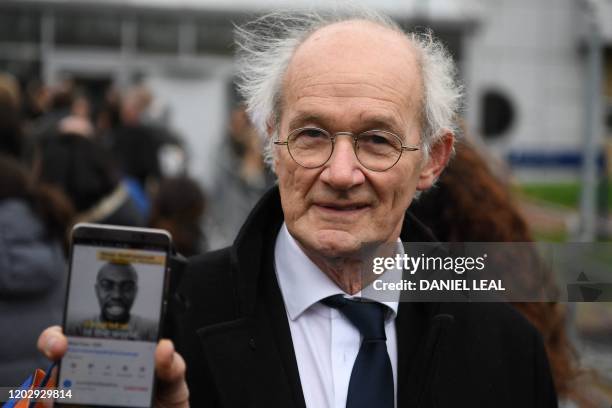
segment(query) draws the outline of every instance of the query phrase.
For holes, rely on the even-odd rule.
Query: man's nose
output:
[[[116,285],[113,285],[111,290],[110,293],[111,297],[114,298],[119,298],[121,297],[121,293],[119,285],[115,284]]]
[[[343,190],[347,190],[364,182],[365,178],[362,168],[357,158],[354,148],[354,141],[352,137],[348,135],[338,135],[335,142],[334,150],[321,175],[321,180],[336,189]]]

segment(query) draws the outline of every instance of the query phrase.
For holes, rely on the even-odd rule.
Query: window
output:
[[[95,13],[87,14],[83,12],[63,12],[55,14],[55,41],[57,45],[72,46],[94,46],[115,48],[119,48],[121,44],[121,16],[108,13]]]
[[[197,53],[216,54],[228,55],[233,53],[233,27],[228,18],[219,18],[216,22],[208,19],[196,21],[196,31],[197,33],[196,46]]]
[[[20,42],[39,43],[40,39],[40,21],[41,17],[39,11],[25,10],[0,10],[0,42]]]
[[[178,53],[178,21],[159,17],[151,17],[149,18],[142,18],[138,20],[137,48],[141,51],[159,53]]]

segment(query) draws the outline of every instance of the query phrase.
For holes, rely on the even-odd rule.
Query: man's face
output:
[[[356,134],[373,129],[390,131],[401,137],[405,145],[418,145],[420,141],[420,112],[423,93],[421,78],[414,51],[409,41],[392,31],[364,22],[336,23],[317,31],[296,50],[284,79],[283,104],[279,127],[279,138],[284,141],[291,130],[307,126],[322,128],[331,133],[349,131]],[[404,214],[417,190],[428,189],[441,169],[437,148],[433,150],[431,164],[423,164],[422,151],[404,151],[398,163],[386,172],[375,172],[364,168],[356,158],[351,137],[338,136],[332,157],[321,168],[307,169],[296,164],[284,146],[277,148],[275,162],[285,220],[291,234],[307,252],[327,257],[353,255],[365,245],[396,241],[399,236]]]
[[[129,265],[109,264],[103,266],[98,275],[96,285],[96,292],[100,306],[102,320],[117,323],[124,323],[128,321],[130,316],[130,311],[136,296],[137,290],[137,278],[135,272]]]

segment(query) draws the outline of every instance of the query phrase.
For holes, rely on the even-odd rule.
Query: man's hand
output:
[[[189,392],[185,380],[185,363],[183,359],[174,349],[173,343],[169,340],[164,339],[159,342],[155,351],[155,360],[156,374],[159,381],[155,398],[155,406],[161,408],[184,408],[189,407]],[[43,331],[38,340],[38,348],[49,360],[56,361],[62,358],[66,352],[68,347],[68,343],[59,326],[52,326]]]

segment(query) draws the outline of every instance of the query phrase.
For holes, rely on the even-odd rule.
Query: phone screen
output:
[[[106,241],[74,241],[72,251],[68,296],[65,310],[64,331],[68,340],[68,350],[60,365],[58,388],[71,391],[71,399],[64,401],[56,401],[64,405],[80,405],[126,407],[147,407],[151,405],[154,381],[154,353],[159,334],[163,301],[165,276],[168,253],[166,248]]]

